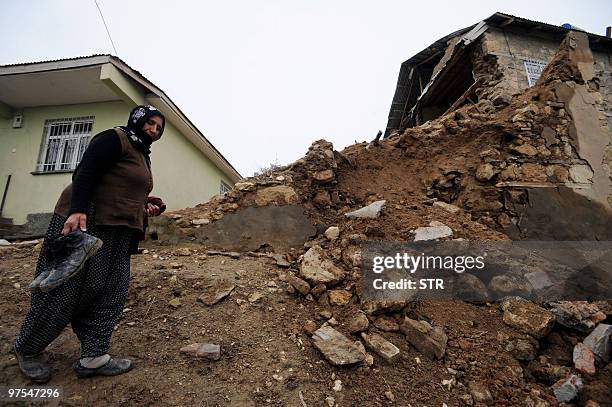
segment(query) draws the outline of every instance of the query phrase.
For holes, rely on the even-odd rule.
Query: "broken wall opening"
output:
[[[410,127],[409,116],[408,114],[410,110],[416,103],[419,97],[422,93],[425,87],[429,82],[433,74],[435,68],[443,57],[444,53],[440,52],[429,59],[418,65],[412,67],[409,72],[408,80],[406,85],[406,96],[405,103],[401,106],[402,116],[398,127],[403,129]]]
[[[417,112],[416,123],[419,124],[439,117],[452,108],[456,108],[473,97],[468,91],[475,82],[473,70],[472,58],[463,58],[457,57],[452,60],[443,75],[436,80],[421,102],[420,112]],[[471,55],[471,47],[462,52]]]

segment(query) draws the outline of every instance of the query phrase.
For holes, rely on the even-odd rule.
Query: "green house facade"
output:
[[[241,177],[236,170],[179,109],[164,92],[118,58],[110,55],[95,56],[44,62],[0,66],[0,195],[0,238],[39,236],[43,233],[60,192],[70,183],[72,174],[92,136],[111,127],[124,124],[131,109],[138,104],[152,104],[165,115],[167,120],[163,138],[152,146],[153,173],[155,185],[152,194],[162,197],[170,210],[194,206],[230,189]]]

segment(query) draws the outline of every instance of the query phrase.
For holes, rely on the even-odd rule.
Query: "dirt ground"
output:
[[[313,346],[303,327],[307,319],[323,323],[317,303],[287,292],[281,270],[270,258],[242,256],[238,258],[204,254],[201,245],[181,245],[191,249],[191,256],[175,256],[176,248],[149,247],[149,253],[133,256],[130,297],[113,337],[112,355],[133,358],[137,367],[123,376],[78,380],[71,369],[79,353],[78,340],[68,327],[48,349],[54,374],[48,385],[63,387],[64,396],[58,405],[253,406],[327,406],[326,397],[333,397],[339,406],[462,406],[461,398],[469,393],[465,386],[470,380],[486,383],[497,405],[525,405],[529,394],[554,402],[547,386],[526,380],[525,367],[503,350],[498,340],[499,334],[518,335],[502,322],[500,310],[496,305],[474,305],[461,302],[418,303],[405,312],[428,319],[445,328],[449,338],[447,356],[441,361],[429,360],[412,348],[400,332],[380,332],[398,347],[402,355],[397,363],[390,365],[376,355],[373,366],[332,367]],[[13,386],[33,385],[21,375],[11,347],[29,305],[28,284],[34,272],[37,250],[30,247],[5,249],[0,252],[0,308],[3,312],[0,318],[0,383]],[[609,402],[612,373],[609,366],[587,381],[585,395],[598,399],[601,406]],[[236,287],[229,297],[210,307],[197,300],[205,288],[218,279],[235,281]],[[194,342],[209,342],[221,345],[221,359],[215,362],[196,359],[179,353],[179,348]],[[566,347],[555,345],[558,359],[571,358],[571,334],[561,332]],[[351,311],[350,306],[333,309],[339,330],[348,334],[343,322]],[[340,379],[343,390],[333,391],[334,381]],[[248,297],[256,292],[262,297],[251,303]],[[181,300],[177,308],[168,303],[174,298]]]

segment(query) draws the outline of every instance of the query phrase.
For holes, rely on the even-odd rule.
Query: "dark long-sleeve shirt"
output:
[[[74,173],[72,179],[73,187],[72,192],[70,214],[78,212],[86,213],[92,200],[93,192],[101,176],[112,167],[115,163],[121,159],[122,153],[121,143],[117,134],[112,128],[97,135],[93,138],[85,151],[81,161]]]

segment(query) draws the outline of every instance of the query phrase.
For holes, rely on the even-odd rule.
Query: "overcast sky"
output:
[[[271,163],[287,164],[304,155],[312,141],[323,138],[334,143],[336,150],[356,142],[372,139],[378,130],[384,130],[401,63],[445,35],[480,21],[497,11],[557,25],[568,22],[591,32],[605,35],[605,27],[612,24],[612,1],[495,1],[322,0],[160,1],[98,0],[120,58],[163,90],[236,168],[244,177]],[[114,52],[95,4],[93,0],[13,0],[4,2],[0,16],[0,65]]]

